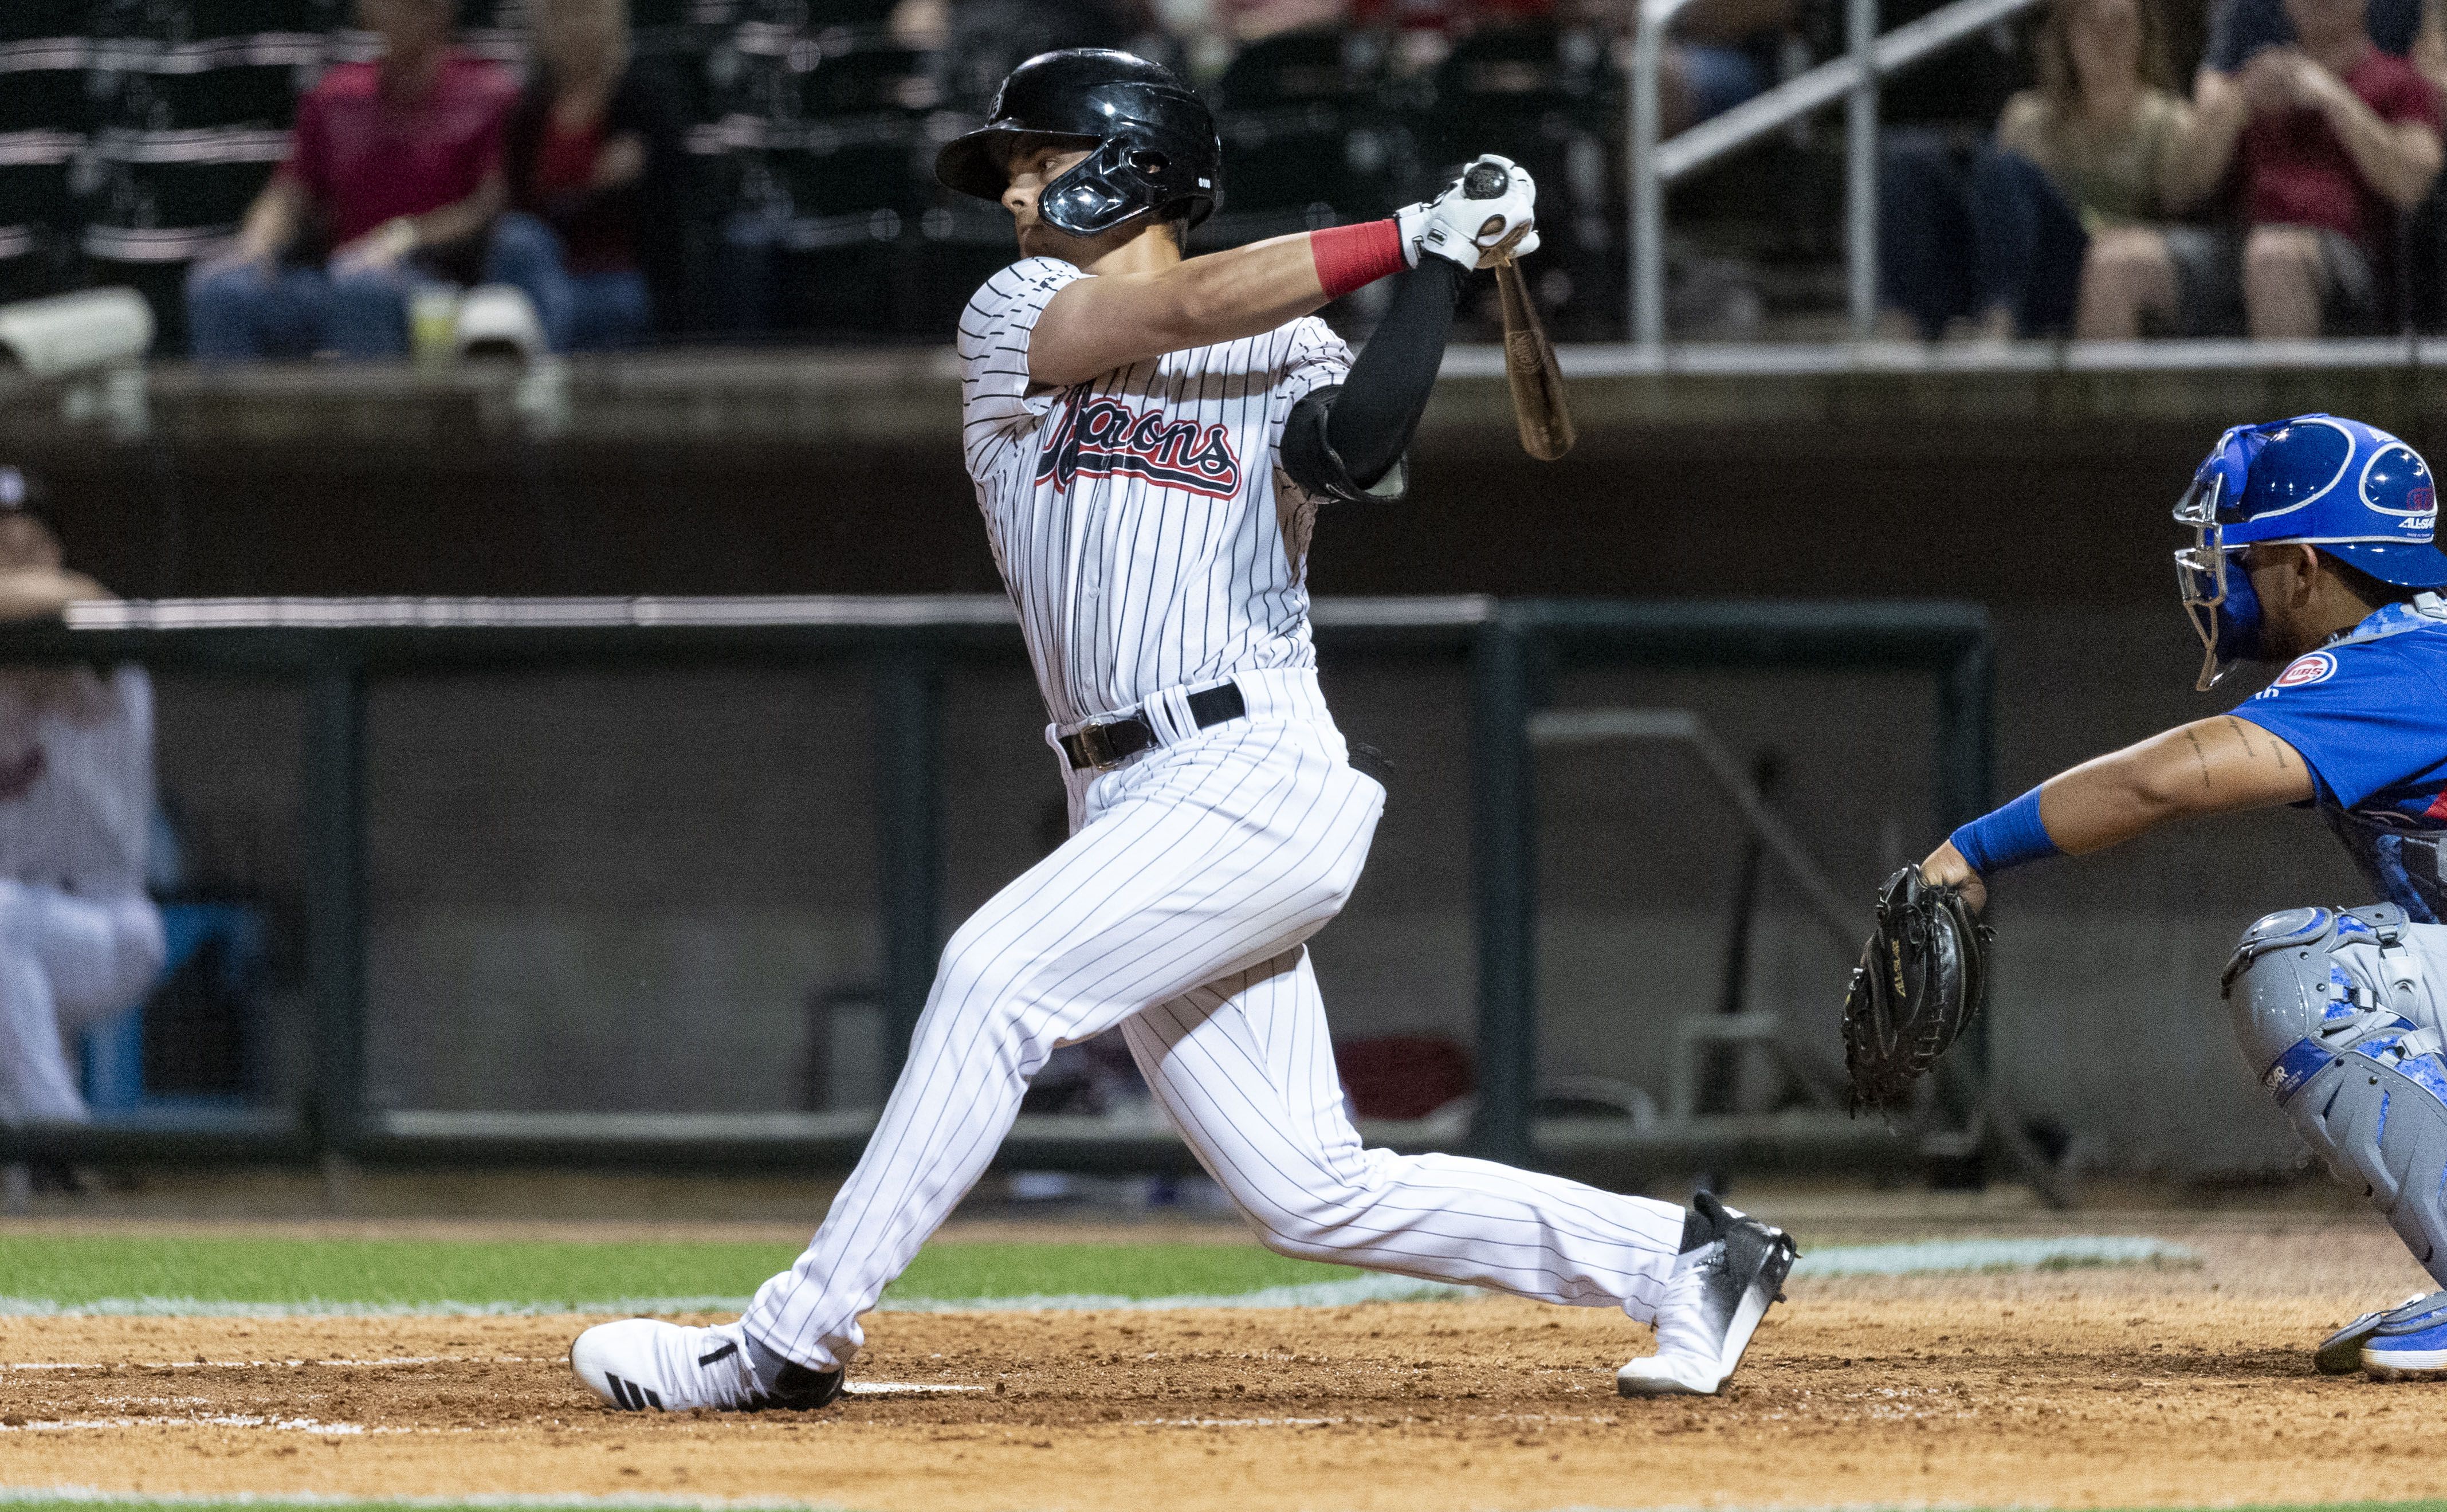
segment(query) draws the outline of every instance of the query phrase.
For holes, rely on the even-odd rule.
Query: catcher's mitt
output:
[[[1958,887],[1924,881],[1917,864],[1897,872],[1880,891],[1877,927],[1852,974],[1844,1011],[1843,1028],[1853,1114],[1865,1107],[1891,1109],[1907,1102],[1911,1087],[1953,1043],[1982,1007],[1985,992],[1985,946],[1993,932],[1976,920]]]

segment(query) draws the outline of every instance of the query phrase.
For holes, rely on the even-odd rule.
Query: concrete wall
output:
[[[383,686],[371,706],[370,1049],[377,1100],[389,1106],[742,1110],[873,1100],[856,1008],[810,1011],[872,980],[878,959],[867,695],[856,674],[739,672],[433,678]],[[2254,1170],[2291,1161],[2294,1143],[2257,1093],[2230,1043],[2213,984],[2231,939],[2259,912],[2298,901],[2359,899],[2361,885],[2314,819],[2286,812],[2211,823],[2103,858],[2039,866],[2000,885],[1996,1064],[2027,1106],[2063,1122],[2097,1162],[2190,1172]],[[1717,1007],[1738,845],[1730,812],[1685,754],[1656,747],[1549,752],[1539,769],[1545,1071],[1618,1078],[1661,1094],[1675,1020]],[[1392,799],[1359,895],[1315,948],[1337,1033],[1471,1032],[1474,994],[1467,842],[1466,700],[1459,671],[1342,659],[1325,676],[1343,727]],[[1562,680],[1557,704],[1692,707],[1738,753],[1773,747],[1788,764],[1777,803],[1840,889],[1862,907],[1883,875],[1933,845],[1928,686],[1910,677],[1586,673]],[[2155,612],[2010,610],[2001,617],[2000,797],[2061,766],[2231,701],[2191,695],[2189,635],[2172,605]],[[161,689],[163,784],[187,814],[206,880],[267,898],[291,921],[304,889],[296,803],[300,708],[287,691],[177,680]],[[1016,670],[954,678],[947,722],[948,927],[1041,852],[1060,797],[1034,690]],[[1777,879],[1765,892],[1748,1002],[1788,1013],[1807,1052],[1830,1061],[1849,954]]]

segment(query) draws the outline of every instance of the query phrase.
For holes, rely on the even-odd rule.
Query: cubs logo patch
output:
[[[1110,396],[1096,396],[1074,389],[1063,418],[1042,454],[1034,480],[1040,484],[1052,480],[1066,490],[1075,477],[1131,476],[1208,498],[1228,499],[1238,493],[1242,469],[1224,425],[1202,427],[1192,420],[1169,420],[1160,407],[1141,412]]]
[[[2336,658],[2326,651],[2317,651],[2304,655],[2288,665],[2270,685],[2274,689],[2295,688],[2325,681],[2336,670]]]

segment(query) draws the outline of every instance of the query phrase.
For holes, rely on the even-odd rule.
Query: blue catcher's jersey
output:
[[[2292,745],[2313,771],[2321,811],[2374,885],[2418,922],[2437,923],[2447,917],[2447,876],[2442,875],[2442,842],[2447,842],[2447,603],[2426,593],[2414,604],[2385,605],[2347,634],[2291,662],[2268,687],[2232,712]]]

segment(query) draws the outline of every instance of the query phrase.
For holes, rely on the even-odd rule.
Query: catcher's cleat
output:
[[[2362,1343],[2359,1358],[2362,1367],[2374,1379],[2447,1379],[2447,1293],[2433,1293],[2385,1314]]]
[[[1712,1194],[1701,1192],[1694,1198],[1695,1231],[1677,1263],[1657,1314],[1658,1353],[1630,1360],[1617,1373],[1618,1391],[1624,1397],[1716,1393],[1734,1371],[1770,1305],[1781,1298],[1781,1287],[1798,1255],[1797,1246],[1783,1231],[1727,1208]]]
[[[709,1328],[683,1327],[651,1319],[629,1319],[587,1328],[571,1345],[570,1361],[579,1378],[616,1409],[676,1411],[701,1408],[724,1410],[814,1409],[829,1404],[842,1390],[845,1373],[786,1363],[770,1390],[757,1382],[740,1323]]]
[[[2362,1345],[2385,1323],[2418,1310],[2447,1304],[2447,1292],[2436,1292],[2413,1297],[2394,1308],[2367,1312],[2329,1335],[2314,1353],[2314,1366],[2320,1373],[2333,1375],[2351,1374],[2362,1369]]]

